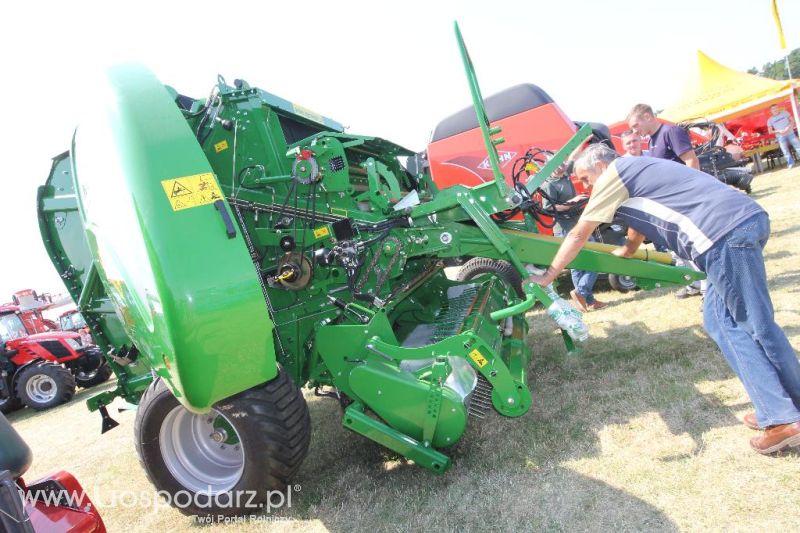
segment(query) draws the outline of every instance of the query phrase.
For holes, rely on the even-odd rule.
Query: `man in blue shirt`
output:
[[[775,134],[789,169],[793,167],[794,163],[789,147],[790,143],[794,149],[796,154],[800,155],[800,141],[797,135],[794,131],[793,119],[789,113],[777,105],[773,105],[769,108],[772,116],[767,120],[768,131]]]
[[[649,136],[649,155],[652,157],[666,159],[681,163],[700,171],[700,164],[694,150],[687,132],[681,127],[671,124],[663,124],[656,119],[651,106],[644,104],[637,104],[631,111],[626,120],[631,130],[642,136]]]
[[[749,443],[757,452],[767,454],[792,446],[800,446],[800,363],[784,332],[775,322],[762,253],[770,234],[769,216],[755,201],[705,173],[674,162],[648,157],[617,157],[616,153],[601,144],[588,147],[575,163],[575,175],[593,185],[593,193],[580,219],[564,240],[551,265],[544,274],[529,279],[544,286],[552,282],[562,269],[574,259],[598,224],[618,218],[630,227],[627,243],[612,253],[629,258],[646,238],[671,250],[681,258],[694,261],[707,276],[708,288],[704,302],[704,326],[742,382],[756,410],[745,416],[745,426],[765,431]]]

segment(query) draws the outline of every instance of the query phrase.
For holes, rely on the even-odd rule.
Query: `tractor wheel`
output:
[[[511,264],[505,261],[478,257],[466,262],[459,271],[457,277],[458,281],[468,281],[481,274],[488,273],[495,274],[511,286],[520,298],[525,298],[525,294],[522,288],[522,279],[519,273]]]
[[[620,292],[625,293],[636,289],[638,286],[635,278],[631,276],[626,275],[608,274],[608,282],[611,287]]]
[[[44,410],[67,402],[74,396],[76,385],[75,379],[68,369],[60,365],[49,362],[40,362],[27,367],[22,370],[16,385],[16,395],[27,406],[36,410]]]
[[[107,381],[113,373],[113,371],[98,348],[90,348],[86,350],[96,350],[96,352],[85,354],[85,356],[99,359],[99,364],[91,371],[87,371],[76,366],[71,369],[75,378],[77,385],[83,388],[88,388]]]
[[[283,370],[279,369],[279,375],[271,381],[219,402],[206,414],[194,414],[180,404],[161,379],[156,379],[144,393],[138,408],[134,427],[135,443],[140,462],[156,489],[169,495],[169,503],[186,515],[224,515],[259,512],[265,502],[280,490],[285,498],[288,484],[300,466],[307,452],[310,438],[310,418],[306,402],[300,390]]]

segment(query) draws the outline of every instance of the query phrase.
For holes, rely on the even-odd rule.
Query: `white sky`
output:
[[[43,2],[32,0],[4,3],[0,39],[3,74],[0,91],[4,119],[0,132],[0,148],[6,174],[0,183],[3,260],[0,265],[0,303],[18,289],[64,290],[41,244],[35,212],[36,188],[47,178],[51,157],[67,149],[85,96],[91,91],[85,80],[105,65],[134,60],[149,66],[163,82],[188,95],[204,98],[220,73],[230,81],[239,78],[350,126],[349,132],[384,137],[419,151],[424,148],[430,131],[440,119],[469,104],[469,96],[452,29],[453,19],[459,21],[485,96],[520,82],[536,83],[546,90],[572,119],[611,122],[621,119],[632,105],[641,101],[662,109],[675,101],[698,48],[725,65],[742,71],[782,56],[768,0],[586,0],[349,2],[345,1],[259,2],[227,1]],[[800,1],[778,0],[789,49],[800,46]]]

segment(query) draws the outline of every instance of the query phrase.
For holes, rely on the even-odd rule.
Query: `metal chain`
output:
[[[252,260],[257,273],[258,280],[268,309],[268,314],[274,326],[276,324],[275,317],[275,312],[267,291],[267,287],[261,274],[260,266],[258,263],[258,255],[252,242],[251,238],[244,221],[238,203],[234,203],[234,207],[240,224],[240,228],[245,239]],[[286,354],[276,325],[273,330],[277,340],[278,346],[283,359],[285,362]]]
[[[402,250],[402,243],[397,237],[388,237],[382,241],[381,246],[377,248],[368,268],[357,282],[355,286],[356,292],[360,293],[370,274],[375,268],[382,252],[383,243],[391,242],[395,244],[396,250],[383,273],[377,275],[375,291],[376,297],[379,293],[383,284],[400,255]]]

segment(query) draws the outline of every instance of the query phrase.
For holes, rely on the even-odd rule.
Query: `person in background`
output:
[[[642,136],[646,135],[650,136],[649,156],[657,158],[670,160],[683,164],[696,170],[700,170],[700,163],[694,151],[687,130],[672,124],[662,124],[656,119],[651,106],[644,104],[636,104],[629,113],[626,119],[630,129]],[[682,288],[675,293],[676,298],[683,299],[691,296],[704,295],[705,282],[696,282]],[[697,266],[689,260],[674,256],[676,265],[689,267],[698,270]]]
[[[631,129],[632,130],[627,130],[620,135],[623,148],[625,152],[622,156],[634,156],[649,155],[649,151],[646,152],[642,150],[642,138],[638,133]]]
[[[598,225],[619,218],[633,230],[625,244],[611,253],[620,257],[631,257],[646,237],[670,249],[684,259],[693,260],[707,276],[709,284],[704,304],[704,327],[741,381],[756,410],[744,416],[744,424],[754,430],[764,430],[749,442],[754,451],[765,454],[800,445],[800,361],[781,327],[776,323],[766,275],[763,251],[770,235],[770,218],[758,203],[707,174],[673,162],[647,157],[618,157],[615,152],[602,145],[588,147],[575,162],[575,174],[583,181],[594,185],[592,195],[580,218],[564,240],[551,264],[543,274],[530,276],[528,280],[546,287],[575,258]]]
[[[695,153],[688,134],[684,129],[673,124],[663,124],[657,120],[651,107],[645,104],[636,104],[627,116],[626,121],[632,130],[642,136],[649,136],[649,155],[656,158],[667,159],[683,164],[700,171],[700,163]]]
[[[769,133],[774,133],[778,142],[787,164],[788,168],[793,168],[795,162],[792,157],[789,145],[793,147],[797,155],[800,156],[800,140],[794,130],[794,122],[791,115],[788,112],[777,105],[772,105],[770,108],[771,115],[767,122],[768,129]]]
[[[542,205],[544,209],[555,211],[553,231],[554,236],[564,238],[574,226],[579,216],[582,205],[589,197],[585,194],[576,195],[576,189],[570,178],[573,159],[578,156],[580,150],[575,150],[566,163],[544,182],[540,188],[542,192]],[[605,308],[607,304],[594,298],[593,289],[599,273],[572,269],[571,276],[574,288],[570,293],[570,297],[578,309],[584,312]]]

